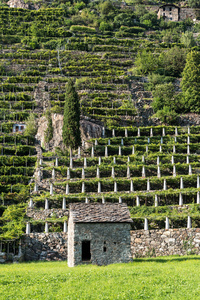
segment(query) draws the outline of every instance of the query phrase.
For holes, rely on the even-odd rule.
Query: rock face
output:
[[[50,142],[50,146],[49,144],[50,149],[55,150],[56,147],[61,147],[59,148],[64,149],[64,146],[62,136],[63,119],[63,115],[59,114],[52,114],[53,135],[53,138]],[[81,138],[86,141],[89,139],[93,138],[97,138],[101,137],[102,133],[102,126],[96,124],[90,121],[86,120],[81,120],[80,122]],[[36,138],[41,146],[45,146],[44,134],[46,129],[47,129],[47,121],[45,116],[42,116],[38,121],[38,131],[36,137]]]
[[[33,4],[32,2],[32,4],[28,3],[26,3],[22,0],[11,0],[7,2],[7,4],[10,8],[14,8],[29,9],[36,9],[36,10],[40,8],[40,5],[36,3]]]
[[[37,109],[39,109],[45,111],[45,109],[49,107],[49,98],[48,85],[46,81],[40,81],[37,86],[34,93],[34,98],[37,104]]]

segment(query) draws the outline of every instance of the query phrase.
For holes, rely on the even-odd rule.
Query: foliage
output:
[[[35,116],[32,112],[27,119],[26,122],[25,134],[31,136],[35,136],[37,132],[37,125],[36,121]]]
[[[194,39],[193,34],[192,32],[187,31],[184,33],[182,33],[180,41],[182,42],[180,43],[183,43],[186,48],[188,48],[192,47],[196,45],[196,43]]]
[[[155,56],[155,55],[150,52],[145,51],[147,50],[142,50],[144,51],[138,53],[135,59],[135,63],[136,69],[137,74],[146,74],[150,72],[152,72],[156,70],[158,65],[158,60]]]
[[[188,5],[192,8],[200,8],[200,4],[199,0],[188,0]]]
[[[63,120],[63,129],[62,131],[63,141],[66,147],[70,147],[72,149],[76,149],[81,144],[80,125],[80,107],[78,95],[76,91],[72,80],[69,80],[67,85],[65,97],[64,115]]]
[[[183,93],[182,93],[186,110],[186,111],[195,112],[200,112],[200,53],[195,51],[191,51],[193,52],[188,53],[185,67],[183,71],[183,77],[181,82],[181,86]]]

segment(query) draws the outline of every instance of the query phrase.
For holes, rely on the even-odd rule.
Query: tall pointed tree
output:
[[[186,64],[182,74],[181,88],[183,93],[183,96],[185,104],[186,111],[195,112],[199,113],[200,111],[200,53],[196,51],[191,51],[187,56]]]
[[[81,142],[80,123],[80,107],[79,98],[74,86],[73,82],[70,78],[66,87],[65,101],[64,112],[63,124],[62,133],[63,141],[66,147],[69,147],[70,151],[70,156],[71,154],[71,150],[73,149],[77,149],[79,145],[80,146]]]

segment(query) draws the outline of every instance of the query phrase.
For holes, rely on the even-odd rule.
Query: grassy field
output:
[[[142,259],[138,259],[129,264],[122,264],[110,265],[105,267],[89,266],[81,266],[73,268],[68,268],[67,262],[46,262],[0,265],[0,299],[61,299],[121,299],[188,299],[200,299],[200,285],[199,281],[200,267],[200,257],[196,256],[188,256],[186,257],[169,257]]]

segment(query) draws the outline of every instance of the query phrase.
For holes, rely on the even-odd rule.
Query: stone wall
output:
[[[180,21],[182,21],[189,18],[189,19],[193,20],[197,18],[197,15],[200,10],[199,9],[187,8],[181,8],[180,11]]]
[[[176,255],[186,255],[192,253],[200,255],[200,228],[196,228],[192,229],[185,229],[153,230],[147,231],[141,230],[131,231],[131,249],[133,257],[161,256]]]
[[[178,255],[186,255],[192,253],[200,255],[200,228],[189,229],[185,229],[181,229],[157,230],[151,230],[147,231],[141,230],[131,231],[131,255],[133,258],[140,257],[159,256]],[[93,227],[91,231],[91,224],[87,224],[88,226],[76,223],[78,224],[75,229],[76,236],[75,241],[76,242],[75,249],[77,254],[75,263],[77,264],[81,263],[81,240],[85,239],[92,240],[91,248],[93,263],[102,264],[114,263],[122,261],[126,262],[129,255],[127,246],[129,242],[130,236],[127,235],[128,231],[127,228],[123,228],[124,223],[120,229],[118,224],[107,224],[105,229],[97,224],[92,224]],[[32,233],[29,235],[24,235],[22,242],[22,250],[23,256],[26,261],[37,260],[45,260],[49,261],[56,260],[67,260],[67,250],[68,246],[67,239],[67,233]],[[103,252],[104,240],[106,243],[107,252]],[[75,260],[73,252],[71,255],[71,261]],[[71,243],[73,243],[74,236],[71,236]],[[3,252],[0,258],[4,258],[5,254]]]
[[[59,232],[55,232],[53,233],[32,233],[29,235],[25,235],[23,239],[22,240],[22,252],[24,255],[24,260],[27,261],[45,260],[49,261],[56,260],[66,260],[67,258],[67,233]]]

